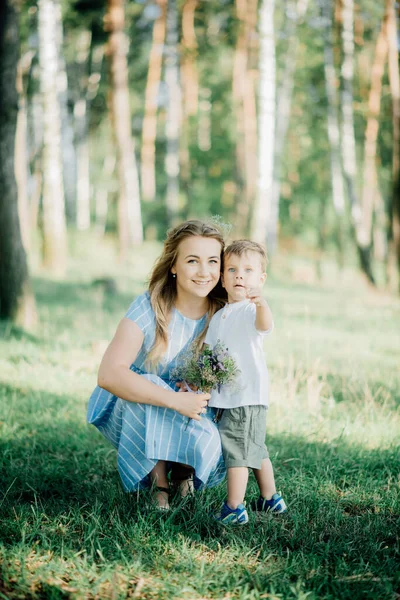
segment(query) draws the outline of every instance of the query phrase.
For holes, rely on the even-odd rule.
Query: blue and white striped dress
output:
[[[88,422],[96,426],[103,435],[114,445],[118,452],[118,468],[124,488],[129,492],[150,484],[148,475],[159,459],[191,465],[195,469],[194,484],[196,489],[217,484],[223,479],[225,473],[218,430],[212,420],[216,409],[207,408],[207,414],[199,421],[191,420],[187,427],[188,419],[177,412],[170,409],[126,401],[97,386],[90,397],[87,418]],[[145,360],[154,342],[155,336],[155,318],[148,291],[132,303],[125,317],[135,322],[144,333],[144,340],[140,351],[131,369],[152,382],[169,390],[174,389],[169,375],[181,357],[205,326],[206,316],[198,320],[193,320],[183,316],[174,308],[169,325],[169,345],[164,359],[152,373],[145,373]]]

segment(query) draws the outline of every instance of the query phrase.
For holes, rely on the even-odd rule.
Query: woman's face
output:
[[[216,285],[220,277],[221,259],[221,245],[219,241],[213,238],[209,238],[198,236],[191,236],[184,239],[179,245],[177,258],[175,264],[171,269],[171,273],[176,275],[177,294],[191,295],[198,297],[206,297]]]

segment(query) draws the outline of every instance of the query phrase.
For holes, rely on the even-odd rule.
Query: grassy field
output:
[[[149,508],[147,494],[127,495],[121,490],[114,451],[85,420],[87,399],[95,383],[98,364],[110,337],[133,297],[143,289],[146,276],[160,247],[149,245],[123,266],[117,263],[111,246],[99,246],[94,239],[83,248],[77,239],[71,248],[70,271],[65,281],[55,283],[36,267],[34,280],[41,325],[34,337],[3,323],[0,328],[0,599],[66,598],[225,599],[393,599],[400,598],[399,498],[400,376],[400,305],[398,299],[370,291],[352,270],[339,274],[333,264],[324,264],[323,281],[315,283],[309,262],[280,256],[274,262],[265,289],[275,316],[275,331],[265,344],[271,376],[271,405],[267,440],[278,483],[290,508],[287,516],[251,518],[247,528],[223,529],[208,518],[224,497],[224,485],[183,502],[176,501],[167,517]],[[94,279],[113,275],[118,291],[110,294]],[[257,493],[252,479],[247,500]]]

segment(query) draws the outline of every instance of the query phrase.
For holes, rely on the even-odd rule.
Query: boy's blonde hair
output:
[[[256,242],[248,240],[243,239],[234,241],[224,250],[224,259],[232,255],[241,256],[249,251],[257,253],[260,257],[261,266],[263,271],[265,272],[268,264],[268,258],[266,250],[264,246]]]
[[[150,300],[155,315],[156,327],[155,340],[147,358],[148,365],[156,365],[167,350],[168,342],[168,328],[171,312],[174,306],[177,293],[176,280],[170,271],[177,259],[180,243],[190,236],[197,236],[216,239],[221,244],[221,256],[225,245],[223,235],[219,228],[211,224],[198,220],[190,220],[182,223],[168,232],[163,251],[161,255],[156,262],[151,275],[149,285]],[[204,339],[209,322],[216,311],[223,307],[226,302],[226,292],[219,281],[208,296],[208,309],[206,326],[194,343],[196,348],[200,348]]]

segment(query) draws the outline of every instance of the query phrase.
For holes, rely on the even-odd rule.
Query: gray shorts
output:
[[[270,456],[265,444],[267,408],[266,406],[253,405],[240,407],[229,409],[224,409],[219,424],[219,430],[221,438],[224,459],[226,468],[235,467],[247,467],[260,470],[262,461]]]

